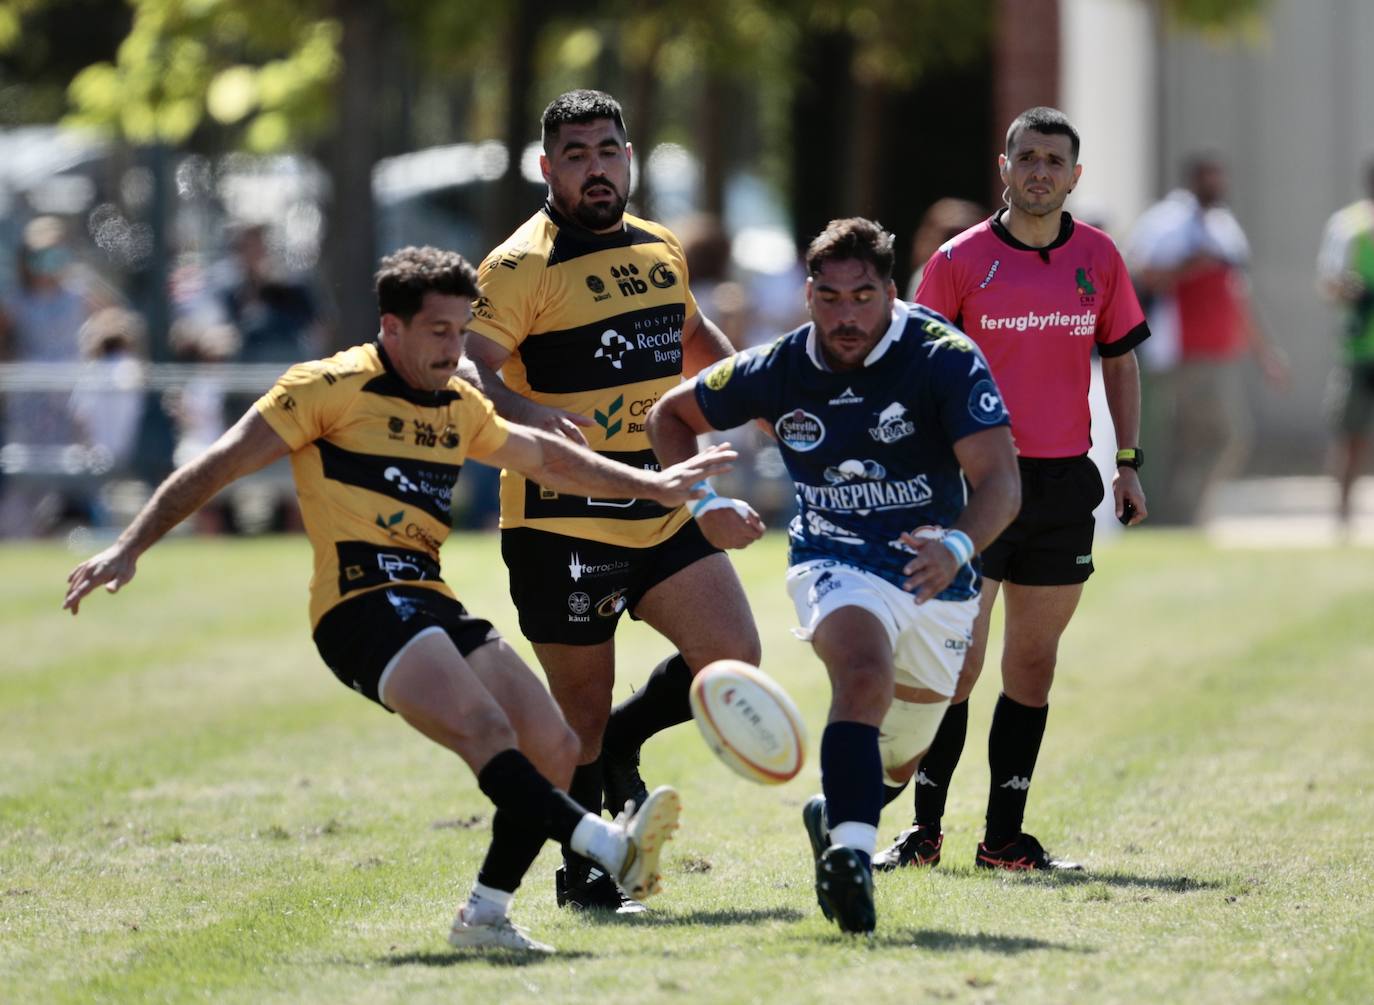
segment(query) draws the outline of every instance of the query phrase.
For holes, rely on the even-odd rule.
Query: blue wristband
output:
[[[974,547],[972,541],[965,532],[958,530],[947,530],[941,539],[941,543],[952,553],[960,567],[967,564],[974,555]]]
[[[706,490],[706,495],[689,501],[691,515],[695,519],[710,502],[719,497],[708,481],[704,479],[691,486],[692,490],[702,489]]]

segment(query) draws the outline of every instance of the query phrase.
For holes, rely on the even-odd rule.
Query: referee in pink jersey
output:
[[[1010,415],[1022,480],[1022,506],[1019,516],[984,553],[981,606],[957,691],[917,775],[914,824],[873,861],[876,869],[937,864],[942,844],[941,817],[967,732],[968,697],[982,670],[991,615],[1000,592],[1006,599],[1002,683],[987,744],[991,778],[984,838],[976,852],[977,867],[1018,870],[1080,868],[1077,864],[1051,858],[1023,825],[1026,802],[1044,732],[1059,643],[1093,571],[1093,511],[1105,496],[1101,476],[1087,456],[1091,441],[1088,397],[1092,354],[1098,352],[1118,448],[1112,487],[1116,516],[1129,526],[1144,519],[1148,511],[1137,473],[1143,457],[1138,446],[1140,403],[1139,377],[1134,348],[1150,335],[1121,255],[1107,234],[1074,220],[1062,205],[1081,177],[1078,133],[1061,111],[1036,106],[1011,122],[999,164],[1007,207],[939,247],[926,266],[915,300],[949,318],[982,348]]]

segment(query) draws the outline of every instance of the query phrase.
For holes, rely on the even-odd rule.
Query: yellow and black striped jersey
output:
[[[484,260],[480,273],[481,291],[469,328],[512,352],[502,371],[507,386],[533,400],[593,418],[596,426],[583,428],[589,444],[597,453],[633,466],[658,469],[643,423],[650,405],[682,379],[684,323],[698,311],[689,289],[684,252],[673,234],[659,224],[626,215],[624,229],[609,235],[596,235],[565,219],[548,203]],[[501,527],[527,527],[629,547],[648,547],[669,538],[688,518],[685,508],[667,509],[652,499],[595,499],[552,492],[508,469],[501,479]]]
[[[453,595],[440,577],[439,550],[451,528],[451,496],[465,458],[485,456],[505,443],[509,429],[484,396],[456,376],[440,391],[414,390],[395,373],[379,344],[353,347],[326,359],[293,365],[255,405],[260,414],[291,449],[291,464],[304,522],[315,556],[310,589],[311,628],[341,600],[400,581]]]

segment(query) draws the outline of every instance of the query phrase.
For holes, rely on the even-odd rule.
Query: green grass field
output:
[[[143,559],[138,578],[120,596],[93,595],[75,621],[58,609],[72,556],[57,546],[3,546],[0,598],[0,1001],[489,1002],[1368,1002],[1374,990],[1374,558],[1369,551],[1215,551],[1193,536],[1135,531],[1098,551],[1098,572],[1068,633],[1027,823],[1052,850],[1085,861],[1090,872],[1069,878],[991,875],[971,869],[987,788],[984,736],[997,687],[992,669],[974,696],[969,746],[954,784],[942,867],[879,878],[877,937],[843,938],[817,911],[799,807],[819,787],[814,749],[801,777],[777,789],[752,786],[716,763],[690,724],[655,739],[645,749],[645,776],[682,789],[685,823],[666,855],[666,890],[646,917],[601,920],[559,912],[551,890],[557,850],[547,847],[516,901],[515,918],[564,952],[548,960],[456,954],[445,945],[447,926],[473,878],[489,833],[490,807],[461,763],[335,682],[308,640],[304,594],[310,559],[303,538],[165,542]],[[782,589],[783,542],[775,536],[736,557],[764,634],[764,667],[791,691],[818,739],[828,695],[819,663],[788,631],[793,619]],[[512,636],[516,630],[494,537],[450,541],[445,564],[460,597]],[[667,646],[639,624],[621,629],[618,695],[640,682]],[[910,819],[906,795],[884,815],[884,842]]]

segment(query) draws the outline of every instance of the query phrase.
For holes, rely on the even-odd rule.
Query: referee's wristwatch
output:
[[[1143,462],[1143,452],[1140,447],[1119,448],[1114,456],[1117,467],[1127,467],[1138,470]]]

